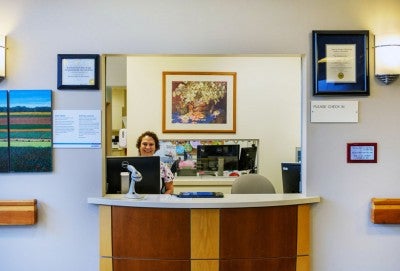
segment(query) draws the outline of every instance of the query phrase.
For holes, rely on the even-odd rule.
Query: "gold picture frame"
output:
[[[162,85],[163,91],[162,96],[163,104],[162,129],[164,133],[236,133],[236,72],[198,72],[176,71],[164,71]]]

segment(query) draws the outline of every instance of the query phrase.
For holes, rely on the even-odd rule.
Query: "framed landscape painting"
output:
[[[10,172],[47,172],[52,171],[52,90],[9,90],[9,126],[10,168]]]
[[[163,133],[236,133],[236,72],[187,72],[165,71],[163,75]]]
[[[9,159],[8,138],[8,92],[4,90],[0,90],[0,172],[8,172],[9,170]]]

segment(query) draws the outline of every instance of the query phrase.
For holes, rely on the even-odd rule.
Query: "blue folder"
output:
[[[224,194],[221,192],[180,192],[177,196],[181,198],[220,198],[224,197]]]

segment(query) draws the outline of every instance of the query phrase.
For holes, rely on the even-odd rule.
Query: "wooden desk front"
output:
[[[147,271],[232,271],[236,270],[249,271],[269,270],[274,271],[304,271],[309,270],[310,253],[309,236],[310,204],[297,204],[283,205],[282,203],[276,206],[268,206],[229,208],[147,208],[131,206],[105,205],[100,205],[101,233],[101,271],[116,271],[134,270]]]

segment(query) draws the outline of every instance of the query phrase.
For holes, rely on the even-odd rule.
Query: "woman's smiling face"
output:
[[[156,150],[155,141],[152,137],[148,136],[144,136],[142,139],[140,146],[140,150],[139,151],[141,156],[153,156]]]

